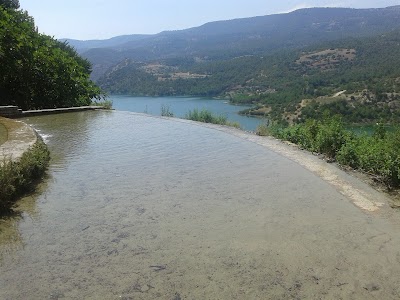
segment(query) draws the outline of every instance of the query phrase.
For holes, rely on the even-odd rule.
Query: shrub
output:
[[[39,141],[26,152],[22,156],[18,161],[14,161],[9,158],[4,158],[2,162],[0,162],[0,213],[3,214],[9,211],[17,198],[27,192],[31,191],[35,182],[43,176],[47,168],[50,157],[47,147],[42,141]]]
[[[377,138],[377,136],[363,138],[358,146],[357,151],[360,163],[359,164],[359,168],[371,174],[376,175],[379,180],[390,188],[395,188],[400,186],[400,163],[399,140],[400,132],[398,131],[393,133],[388,133],[385,138]]]
[[[268,125],[269,124],[261,124],[257,126],[256,130],[256,134],[260,136],[267,136],[271,135],[270,129]]]
[[[313,120],[309,120],[305,123],[292,126],[285,128],[276,128],[268,131],[275,137],[293,142],[309,150],[324,154],[329,157],[337,160],[340,164],[365,171],[383,183],[389,188],[396,188],[400,186],[400,129],[390,132],[385,129],[382,125],[378,124],[372,136],[364,135],[358,136],[346,129],[342,121],[339,117],[330,117],[323,121]]]
[[[193,111],[189,110],[185,117],[187,119],[200,122],[217,124],[224,125],[228,125],[227,117],[222,115],[214,115],[211,111],[204,109],[203,108],[200,112],[198,109],[194,109]]]
[[[174,117],[174,115],[172,111],[170,109],[169,105],[164,105],[164,103],[161,107],[161,116],[168,117]]]
[[[111,110],[113,105],[113,104],[112,100],[106,100],[102,101],[92,101],[91,105],[96,106],[102,106],[104,110],[105,109]]]
[[[337,153],[346,142],[348,140],[352,138],[350,132],[345,129],[343,123],[339,117],[334,117],[329,119],[324,123],[321,124],[315,138],[314,148],[316,152],[322,153],[326,155],[331,158],[335,158]]]
[[[345,165],[350,166],[350,167],[355,169],[359,168],[360,164],[359,149],[359,139],[352,139],[354,140],[350,140],[345,144],[343,145],[336,155],[336,159],[341,165]]]
[[[239,129],[241,129],[241,127],[240,123],[236,122],[233,122],[227,121],[225,125],[228,126],[233,127]]]

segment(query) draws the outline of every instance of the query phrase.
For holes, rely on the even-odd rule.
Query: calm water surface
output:
[[[238,114],[239,111],[250,107],[251,106],[235,105],[231,105],[225,100],[220,100],[203,98],[175,97],[142,97],[120,96],[112,95],[109,99],[113,101],[113,108],[117,110],[144,113],[160,116],[162,106],[168,107],[175,116],[183,119],[189,110],[199,109],[200,110],[205,109],[209,110],[218,115],[226,116],[229,121],[238,122],[244,130],[255,131],[258,125],[266,121],[260,118],[243,116]]]
[[[20,216],[0,221],[0,299],[322,299],[400,299],[400,255],[399,226],[382,217],[365,214],[329,185],[297,164],[265,148],[226,133],[196,125],[124,112],[105,111],[34,117],[26,120],[44,136],[52,153],[49,177],[39,193],[23,199],[19,206]]]

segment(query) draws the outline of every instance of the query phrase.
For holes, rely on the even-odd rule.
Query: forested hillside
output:
[[[276,120],[282,117],[288,121],[298,121],[305,117],[319,117],[324,109],[344,114],[351,122],[373,121],[380,118],[399,119],[400,67],[400,30],[372,37],[350,38],[327,42],[297,50],[283,50],[279,53],[260,56],[253,55],[238,57],[231,59],[198,63],[189,58],[166,59],[153,62],[140,62],[126,60],[116,66],[97,82],[104,88],[113,94],[152,95],[176,95],[221,96],[229,98],[234,102],[257,104],[258,109],[253,109],[250,114],[267,114]]]
[[[89,78],[91,70],[91,63],[78,55],[75,49],[49,36],[38,33],[34,20],[27,12],[20,9],[18,0],[0,0],[0,105],[17,105],[23,109],[32,109],[77,106],[90,104],[92,99],[102,97],[102,92]]]
[[[153,35],[138,35],[124,36],[102,41],[68,41],[74,46],[88,59],[93,63],[93,73],[92,78],[97,80],[109,69],[127,59],[142,62],[147,62],[175,58],[189,58],[196,61],[211,61],[224,60],[245,55],[262,55],[269,53],[279,52],[283,49],[298,49],[323,42],[352,37],[370,36],[390,31],[396,28],[400,28],[400,6],[376,9],[320,8],[301,9],[290,13],[207,23],[198,27],[175,31],[168,31]]]

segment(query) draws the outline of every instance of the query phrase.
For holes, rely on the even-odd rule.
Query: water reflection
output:
[[[23,120],[31,125],[41,134],[48,146],[51,152],[51,169],[62,171],[66,165],[66,161],[85,154],[86,149],[85,145],[90,138],[91,133],[96,127],[96,120],[111,112],[105,111],[103,112],[83,112],[51,115],[45,116],[27,118]]]

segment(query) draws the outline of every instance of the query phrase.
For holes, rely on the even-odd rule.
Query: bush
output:
[[[270,129],[268,125],[269,124],[261,124],[257,126],[256,130],[256,134],[260,136],[267,136],[271,135]]]
[[[314,147],[315,151],[326,155],[331,158],[335,158],[337,153],[341,148],[351,137],[351,133],[345,129],[343,123],[339,117],[334,117],[329,119],[325,122],[321,124],[315,138]]]
[[[337,153],[336,156],[337,161],[342,165],[346,165],[351,167],[355,169],[359,168],[360,164],[359,149],[359,139],[352,139],[354,140],[349,140],[346,144],[345,143]]]
[[[46,145],[42,141],[38,141],[35,145],[22,155],[22,156],[18,161],[14,161],[9,158],[4,158],[2,162],[0,162],[0,213],[3,214],[10,211],[17,198],[27,192],[31,191],[35,182],[43,176],[48,166],[50,158],[49,152]]]
[[[174,115],[172,111],[170,109],[169,105],[164,105],[164,103],[161,107],[161,116],[168,117],[174,117]]]
[[[325,121],[320,121],[312,119],[307,120],[306,123],[294,125],[274,132],[276,137],[295,143],[308,150],[324,154],[331,158],[334,158],[341,147],[345,144],[347,140],[351,139],[352,134],[345,129],[340,117],[333,117],[328,119]]]
[[[325,121],[313,120],[307,120],[305,124],[296,125],[285,128],[273,128],[268,131],[275,137],[295,143],[308,150],[317,152],[325,155],[330,158],[335,159],[342,165],[349,166],[355,169],[359,169],[368,173],[373,176],[384,184],[389,188],[398,188],[400,184],[400,129],[390,132],[386,131],[383,125],[378,124],[372,136],[364,135],[358,136],[346,129],[342,121],[339,117],[329,117]]]
[[[95,100],[96,101],[92,101],[91,105],[94,106],[102,106],[104,110],[105,109],[111,110],[113,105],[113,101],[111,100],[105,100],[101,101]]]
[[[203,108],[200,112],[198,109],[194,109],[193,111],[189,110],[185,117],[187,119],[200,122],[217,124],[224,125],[228,125],[229,123],[226,116],[220,115],[214,115],[211,111],[204,109]]]
[[[400,156],[398,139],[400,135],[399,131],[393,133],[388,133],[386,137],[382,139],[376,137],[376,136],[364,138],[358,148],[358,156],[360,161],[359,168],[369,173],[376,175],[379,180],[390,188],[400,187]]]

